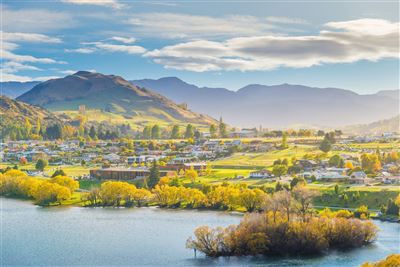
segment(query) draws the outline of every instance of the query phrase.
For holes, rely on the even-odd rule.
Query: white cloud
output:
[[[1,71],[1,81],[28,81],[33,80],[31,77],[18,75],[18,72],[23,71],[39,71],[42,69],[27,63],[46,64],[62,64],[66,62],[56,61],[55,59],[42,57],[37,57],[30,55],[21,55],[14,52],[19,48],[19,43],[62,43],[61,39],[42,34],[32,33],[10,32],[0,32],[1,42],[0,53],[0,57],[3,61],[0,71]]]
[[[40,68],[30,65],[24,64],[17,62],[8,61],[3,64],[3,68],[2,70],[7,73],[13,73],[24,70],[30,70],[37,71],[41,70]]]
[[[146,52],[146,49],[140,46],[119,45],[104,43],[100,42],[96,42],[95,45],[98,49],[105,51],[112,52],[119,52],[131,54],[142,54]]]
[[[12,42],[21,42],[42,43],[62,43],[61,39],[53,37],[48,36],[43,34],[32,33],[12,32],[6,32],[0,31],[0,35],[2,39],[2,40]]]
[[[62,2],[67,3],[79,5],[90,5],[105,6],[110,7],[116,9],[120,9],[125,6],[117,0],[62,0]]]
[[[119,42],[121,42],[127,44],[131,44],[136,42],[136,39],[132,37],[113,37],[109,39]]]
[[[267,21],[267,19],[252,16],[236,15],[221,17],[213,17],[205,16],[170,13],[145,13],[136,15],[134,18],[129,19],[127,23],[133,26],[135,33],[147,36],[154,36],[166,38],[194,38],[217,37],[251,36],[269,33],[275,26]]]
[[[309,24],[306,20],[299,18],[281,17],[270,16],[266,18],[266,20],[272,23],[289,24]]]
[[[383,58],[399,58],[399,24],[382,20],[364,19],[352,21],[327,23],[325,26],[339,31],[323,30],[318,35],[306,36],[261,36],[234,38],[219,42],[218,41],[200,40],[182,43],[147,52],[144,56],[151,58],[157,63],[169,68],[201,72],[205,71],[234,70],[246,71],[267,70],[283,67],[303,68],[326,63],[348,63],[363,60],[376,61]],[[367,31],[364,27],[370,27]]]
[[[90,54],[96,51],[96,49],[94,48],[86,47],[82,47],[84,48],[70,49],[65,49],[65,52],[72,53],[73,53]]]
[[[2,5],[0,7],[0,11],[2,14],[2,30],[9,32],[31,32],[40,33],[47,32],[55,30],[68,28],[72,27],[77,24],[76,21],[71,14],[66,13],[53,10],[39,9],[31,9],[27,8],[21,9],[10,9]]]
[[[85,47],[84,47],[76,49],[68,49],[64,50],[67,52],[84,53],[92,53],[100,51],[113,53],[116,52],[131,54],[142,54],[146,52],[147,50],[143,47],[142,46],[130,45],[112,44],[104,42],[87,42],[82,44],[87,46]],[[128,41],[130,40],[126,40],[124,41]]]
[[[77,70],[62,70],[58,71],[59,73],[67,75],[71,75],[79,71]],[[91,69],[87,70],[84,71],[94,72],[98,72],[94,69]]]

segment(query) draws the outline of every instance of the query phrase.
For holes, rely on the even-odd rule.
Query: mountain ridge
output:
[[[79,106],[83,105],[90,109],[99,109],[111,113],[121,114],[132,117],[136,116],[140,116],[144,117],[149,116],[171,122],[179,121],[184,122],[194,122],[202,124],[214,123],[215,120],[205,115],[196,113],[182,107],[175,103],[171,100],[157,93],[147,89],[133,85],[121,77],[114,75],[107,75],[85,71],[78,71],[77,73],[58,79],[52,79],[37,85],[27,92],[17,98],[17,100],[44,107],[52,111],[73,110],[78,110]]]
[[[300,85],[283,84],[270,86],[257,84],[251,84],[234,91],[223,88],[198,87],[178,79],[169,77],[167,81],[173,81],[175,87],[171,88],[171,83],[165,83],[165,78],[154,80],[150,79],[130,81],[134,84],[150,88],[178,102],[186,102],[194,111],[201,112],[205,111],[212,116],[217,118],[221,116],[230,124],[245,127],[252,127],[260,125],[267,127],[282,128],[297,124],[307,125],[317,127],[335,127],[353,124],[362,124],[392,117],[398,114],[397,106],[398,100],[386,95],[375,94],[371,95],[362,95],[349,90],[329,87],[325,88],[311,87]],[[212,95],[208,95],[212,89]]]

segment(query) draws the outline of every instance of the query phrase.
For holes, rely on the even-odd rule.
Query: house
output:
[[[322,173],[316,177],[318,179],[316,180],[331,182],[343,182],[348,180],[350,178],[346,175],[340,174],[336,172],[324,172]]]
[[[358,172],[353,172],[350,177],[350,178],[354,179],[358,179],[362,178],[363,179],[367,178],[367,174],[365,172],[361,171],[356,171]]]
[[[119,162],[120,160],[120,156],[114,153],[112,153],[110,154],[105,155],[104,154],[103,159],[113,163]]]
[[[264,169],[263,170],[251,172],[249,176],[251,178],[273,178],[274,176],[271,172],[271,171]]]
[[[313,160],[301,159],[296,162],[296,166],[297,165],[303,169],[307,171],[311,170],[317,167],[318,166],[317,162]]]

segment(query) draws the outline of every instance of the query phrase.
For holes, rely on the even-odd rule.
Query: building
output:
[[[249,176],[251,178],[272,178],[275,176],[268,170],[263,169],[263,170],[251,172]]]
[[[102,169],[90,170],[90,178],[94,179],[107,180],[130,180],[148,177],[150,175],[150,171],[149,169],[145,167],[140,167],[142,168],[108,168]],[[162,171],[162,170],[158,173],[160,173],[160,177],[172,175],[173,174],[169,171]]]

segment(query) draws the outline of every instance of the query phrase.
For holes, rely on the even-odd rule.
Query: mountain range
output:
[[[211,117],[193,112],[177,104],[163,96],[150,90],[133,85],[121,77],[113,75],[106,75],[84,71],[80,71],[72,75],[57,79],[52,79],[36,85],[29,91],[18,97],[16,100],[43,107],[52,111],[65,111],[72,110],[77,111],[81,105],[85,105],[85,109],[96,109],[107,113],[123,115],[125,118],[130,119],[136,117],[140,117],[159,120],[172,123],[177,122],[189,122],[201,124],[208,124],[216,122]]]
[[[205,113],[216,118],[222,117],[227,123],[243,127],[253,127],[259,125],[270,128],[299,127],[303,126],[328,127],[335,127],[353,124],[363,124],[393,117],[399,114],[399,90],[382,91],[371,95],[361,95],[349,90],[334,88],[320,88],[298,85],[284,84],[271,86],[256,84],[248,85],[236,91],[232,91],[222,88],[199,87],[185,82],[175,77],[169,77],[156,80],[148,79],[131,81],[133,84],[151,89],[179,103],[186,102],[191,110]]]
[[[253,127],[261,125],[265,128],[312,127],[325,128],[340,127],[348,125],[363,125],[395,117],[399,114],[399,90],[390,90],[380,91],[376,94],[362,95],[349,90],[334,88],[320,88],[297,85],[284,84],[271,86],[256,84],[246,86],[236,91],[220,88],[199,87],[185,82],[175,77],[168,77],[155,80],[151,79],[137,80],[129,82],[118,76],[81,71],[63,78],[50,80],[42,83],[35,82],[23,83],[14,82],[2,83],[3,93],[11,97],[16,96],[20,92],[27,91],[16,99],[35,105],[39,105],[52,111],[78,110],[79,105],[84,105],[89,109],[98,109],[111,114],[119,114],[126,118],[144,117],[171,122],[194,122],[202,124],[216,123],[213,118],[222,117],[228,124],[241,127]]]

